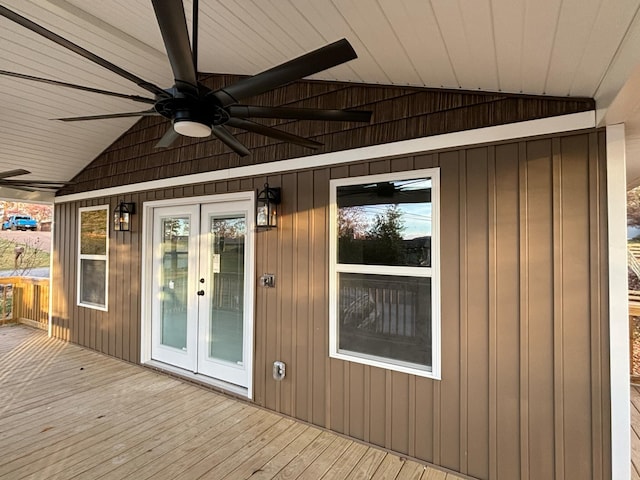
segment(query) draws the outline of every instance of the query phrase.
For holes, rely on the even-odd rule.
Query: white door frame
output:
[[[159,207],[176,206],[192,204],[243,201],[249,200],[252,206],[250,211],[255,211],[255,191],[191,197],[144,202],[142,208],[142,231],[141,238],[142,244],[141,267],[141,322],[140,345],[140,363],[162,368],[177,374],[219,387],[250,399],[253,399],[253,366],[255,314],[255,221],[252,214],[247,217],[247,237],[246,247],[248,251],[246,268],[248,281],[246,299],[247,309],[246,314],[250,316],[247,324],[252,327],[244,334],[248,336],[245,344],[251,347],[247,349],[248,375],[248,388],[244,388],[222,382],[199,374],[195,374],[154,362],[151,357],[151,307],[152,297],[153,235],[153,209]]]

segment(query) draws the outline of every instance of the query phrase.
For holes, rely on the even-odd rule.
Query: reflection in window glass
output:
[[[210,231],[209,238],[212,255],[210,259],[211,278],[210,289],[211,306],[210,315],[209,349],[208,354],[210,358],[241,365],[243,361],[244,282],[244,267],[246,231],[246,219],[242,216],[218,217],[211,216],[210,221]]]
[[[425,178],[343,186],[337,187],[336,193],[338,212],[338,262],[345,264],[409,266],[431,267],[431,234],[432,224],[431,179]]]
[[[339,277],[339,350],[408,362],[428,367],[432,366],[431,359],[431,279],[382,275],[372,275],[341,273]]]
[[[101,306],[105,306],[106,278],[106,262],[103,260],[95,260],[81,259],[81,274],[82,280],[80,284],[80,303]]]
[[[188,284],[188,256],[190,228],[190,217],[170,217],[162,219],[162,242],[160,246],[162,254],[162,263],[160,272],[162,289],[161,296],[161,344],[180,349],[187,349],[187,306]]]
[[[108,210],[104,209],[96,210],[82,211],[80,215],[80,253],[84,255],[106,255],[107,221],[107,216]]]

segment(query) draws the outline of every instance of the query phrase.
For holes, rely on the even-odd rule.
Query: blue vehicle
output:
[[[37,221],[28,215],[11,215],[9,219],[2,224],[2,230],[24,230],[22,231],[30,230],[34,231],[37,230]]]

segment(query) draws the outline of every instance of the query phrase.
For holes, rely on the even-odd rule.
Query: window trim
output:
[[[400,172],[352,177],[330,180],[329,217],[329,357],[433,379],[441,380],[441,309],[440,286],[440,167],[427,169],[409,170]],[[429,177],[432,182],[431,200],[432,210],[431,251],[431,268],[398,266],[337,264],[337,188],[343,186],[389,181],[417,179]],[[357,273],[419,277],[430,277],[432,293],[432,365],[430,369],[412,363],[365,354],[338,350],[338,277],[339,273]]]
[[[77,250],[77,277],[76,288],[77,292],[76,299],[77,306],[108,312],[109,275],[109,235],[110,205],[103,205],[88,207],[79,207],[78,212]],[[85,254],[81,254],[82,216],[82,212],[93,211],[106,210],[106,251],[105,255]],[[82,260],[105,260],[105,306],[81,302],[81,283],[82,275],[81,264]]]

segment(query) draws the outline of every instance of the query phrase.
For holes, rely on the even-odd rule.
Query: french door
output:
[[[252,204],[249,200],[161,207],[153,208],[153,253],[152,280],[153,298],[151,308],[151,356],[154,360],[242,387],[248,387],[251,365],[253,317],[251,267]]]

